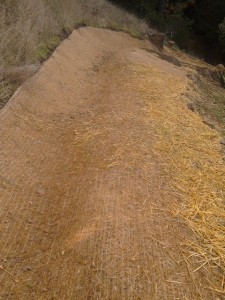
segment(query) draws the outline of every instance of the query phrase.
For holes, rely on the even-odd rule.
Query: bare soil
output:
[[[187,77],[185,69],[163,60],[153,52],[158,50],[148,41],[139,41],[125,34],[100,29],[82,28],[77,30],[59,46],[52,56],[41,68],[37,74],[23,85],[0,113],[0,250],[0,299],[151,299],[220,299],[208,290],[203,271],[192,274],[183,253],[182,244],[184,240],[194,238],[181,220],[171,213],[171,204],[177,203],[177,197],[167,191],[168,180],[163,170],[162,162],[154,151],[154,144],[158,142],[156,126],[150,116],[145,111],[145,101],[135,87],[129,87],[129,79],[132,74],[132,67],[141,66],[169,74],[186,85]],[[155,97],[160,97],[168,83],[162,80],[154,90]],[[176,97],[181,98],[182,91],[178,91]],[[173,97],[167,88],[168,97]]]

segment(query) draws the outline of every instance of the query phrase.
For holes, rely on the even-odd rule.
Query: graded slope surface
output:
[[[162,105],[166,105],[167,97],[175,99],[181,110],[187,109],[181,99],[187,83],[187,78],[185,70],[166,61],[154,54],[154,46],[148,42],[136,40],[123,33],[91,28],[83,28],[73,32],[71,36],[61,44],[36,75],[24,84],[0,113],[0,210],[1,214],[0,233],[0,299],[166,299],[216,299],[214,295],[209,291],[203,274],[196,272],[194,279],[180,249],[182,241],[193,237],[182,222],[171,213],[171,204],[178,202],[176,195],[168,192],[168,181],[164,168],[164,158],[160,159],[155,147],[160,141],[159,125],[155,120],[160,111],[149,110],[141,83],[142,76],[149,79],[147,88],[153,102],[162,98]]]

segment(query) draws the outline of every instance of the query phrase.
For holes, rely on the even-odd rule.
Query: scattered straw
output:
[[[141,66],[136,67],[132,66],[131,85],[139,86],[139,92],[146,103],[147,123],[151,118],[151,122],[154,122],[155,134],[158,142],[155,146],[155,153],[163,163],[171,184],[169,189],[169,193],[175,193],[179,196],[176,208],[176,215],[182,217],[194,233],[196,237],[196,241],[190,241],[185,244],[187,245],[185,256],[187,257],[191,254],[199,263],[199,267],[189,271],[195,274],[203,268],[207,271],[207,279],[211,288],[215,291],[221,294],[225,294],[224,284],[225,262],[225,167],[220,150],[219,134],[204,124],[199,116],[188,109],[186,104],[181,95],[185,91],[187,84],[183,77],[164,73],[161,71]],[[188,261],[186,257],[184,261]]]

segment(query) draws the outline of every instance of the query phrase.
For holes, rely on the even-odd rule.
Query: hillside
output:
[[[87,26],[74,30],[36,70],[32,69],[39,60],[20,61],[20,70],[17,64],[5,65],[4,69],[11,70],[16,67],[15,77],[24,72],[24,65],[29,66],[29,77],[0,111],[0,253],[0,299],[162,299],[217,299],[225,299],[224,275],[225,263],[224,201],[225,197],[225,93],[218,76],[219,69],[182,52],[173,45],[167,44],[163,50],[151,40],[137,38],[134,34]],[[105,2],[98,2],[122,15],[124,24],[129,20],[142,36],[148,28],[142,21]],[[25,78],[20,82],[9,78],[3,89],[7,86],[13,91]],[[107,8],[97,18],[107,13]]]

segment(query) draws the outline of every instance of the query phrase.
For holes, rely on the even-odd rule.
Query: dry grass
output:
[[[37,1],[33,0],[9,0],[7,1],[0,1],[0,74],[4,73],[6,68],[10,66],[17,66],[34,64],[46,60],[61,40],[75,28],[83,25],[87,25],[96,27],[107,28],[114,30],[126,32],[136,37],[141,37],[147,32],[148,28],[145,22],[113,5],[106,0],[41,0]],[[16,88],[9,80],[8,82],[2,83],[0,91],[0,109],[4,104],[11,97]]]
[[[62,1],[54,0],[42,0],[38,1],[32,0],[9,0],[0,5],[0,66],[28,64],[37,62],[40,58],[45,58],[48,51],[50,52],[61,40],[56,38],[60,36],[63,30],[70,32],[77,26],[82,25],[89,25],[98,27],[109,28],[116,30],[122,30],[128,32],[133,35],[139,36],[146,32],[148,27],[144,22],[114,6],[105,0],[66,0]]]
[[[1,64],[2,66],[23,64],[32,62],[36,60],[35,53],[36,55],[36,49],[43,40],[47,40],[52,34],[56,34],[58,29],[55,21],[48,8],[45,6],[43,1],[22,0],[22,1],[8,1],[1,7],[0,20],[0,50]]]
[[[184,256],[187,263],[192,260],[198,263],[198,267],[192,271],[190,263],[190,271],[194,281],[196,272],[205,272],[210,288],[217,292],[221,295],[225,296],[225,275],[225,207],[224,203],[225,195],[225,167],[220,148],[220,138],[218,133],[204,124],[199,116],[188,109],[186,103],[182,100],[180,95],[185,91],[186,85],[183,79],[172,76],[156,70],[143,67],[133,69],[134,75],[134,83],[139,85],[140,92],[146,101],[146,112],[155,123],[157,129],[155,133],[159,142],[155,145],[155,152],[159,159],[161,160],[171,184],[168,193],[172,194],[178,198],[178,202],[172,209],[177,216],[183,219],[196,236],[196,240],[186,241],[185,246]]]
[[[5,80],[0,82],[0,109],[3,108],[6,103],[7,103],[9,98],[13,95],[14,91],[18,88],[18,85],[7,80]]]

